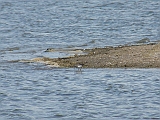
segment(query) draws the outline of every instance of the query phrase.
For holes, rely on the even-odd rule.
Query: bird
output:
[[[82,67],[82,65],[80,64],[76,65],[75,64],[75,68],[79,69],[77,70],[80,71],[81,71]]]

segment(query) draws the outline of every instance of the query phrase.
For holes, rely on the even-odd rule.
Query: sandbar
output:
[[[160,68],[160,43],[149,43],[151,44],[133,45],[128,45],[113,47],[109,46],[104,48],[82,49],[80,50],[87,54],[82,55],[78,55],[76,54],[73,56],[66,57],[62,58],[48,58],[44,57],[40,58],[36,58],[32,59],[32,62],[42,62],[48,65],[52,65],[56,67],[72,68],[78,65],[82,65],[83,68]]]

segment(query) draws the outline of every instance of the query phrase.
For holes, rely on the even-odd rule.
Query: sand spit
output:
[[[83,68],[160,68],[160,43],[149,43],[151,44],[137,45],[126,46],[110,47],[102,48],[86,49],[81,51],[85,51],[84,52],[89,54],[85,55],[75,55],[71,57],[59,58],[36,58],[30,61],[35,62],[40,62],[44,63],[48,65],[52,65],[58,67],[74,67],[78,65],[82,65]]]

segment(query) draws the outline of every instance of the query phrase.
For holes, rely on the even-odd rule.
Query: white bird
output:
[[[82,66],[83,65],[79,64],[74,67],[79,69],[77,70],[80,71],[81,71],[82,67]]]

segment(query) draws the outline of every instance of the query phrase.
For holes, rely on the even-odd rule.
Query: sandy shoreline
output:
[[[151,43],[153,44],[141,45],[122,46],[114,47],[99,48],[80,50],[86,53],[89,53],[86,55],[75,55],[71,57],[59,58],[35,58],[30,61],[33,62],[40,62],[44,63],[48,65],[52,65],[56,67],[74,67],[80,64],[84,68],[160,68],[160,43]]]

